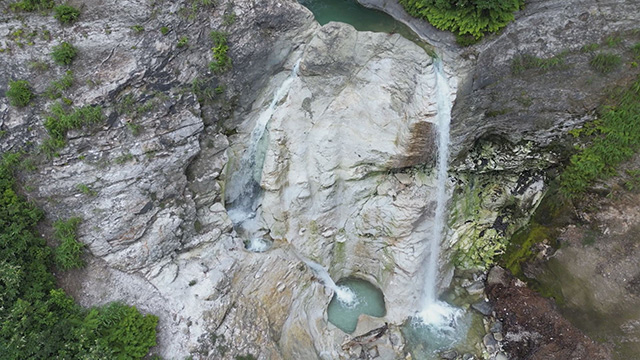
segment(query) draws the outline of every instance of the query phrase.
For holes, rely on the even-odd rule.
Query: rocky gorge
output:
[[[384,10],[413,29],[423,39],[414,43],[398,34],[358,31],[346,23],[318,24],[309,10],[294,1],[103,1],[70,2],[83,9],[78,23],[62,26],[44,14],[1,14],[0,35],[3,39],[0,94],[11,79],[28,79],[36,94],[44,94],[50,84],[71,69],[75,83],[62,94],[74,106],[101,105],[105,123],[67,132],[67,144],[52,159],[37,153],[37,147],[48,135],[42,119],[56,101],[40,95],[29,107],[17,108],[0,96],[0,152],[24,150],[34,153],[34,166],[19,172],[23,192],[45,210],[48,222],[73,216],[82,217],[78,239],[87,246],[85,268],[57,274],[60,286],[84,306],[123,300],[159,317],[157,346],[151,352],[164,358],[259,359],[421,359],[408,340],[402,324],[421,310],[424,271],[437,205],[438,113],[444,111],[435,94],[442,90],[451,107],[450,158],[446,183],[448,211],[437,289],[462,307],[482,310],[484,316],[475,319],[479,335],[466,350],[438,354],[452,358],[525,359],[533,350],[509,345],[525,333],[536,339],[549,334],[511,322],[503,309],[481,309],[480,303],[502,304],[501,286],[522,286],[514,280],[487,281],[487,294],[483,284],[487,269],[506,248],[514,232],[528,224],[571,145],[567,132],[593,119],[610,86],[629,84],[639,71],[629,59],[616,71],[603,75],[588,64],[593,54],[583,48],[595,43],[628,58],[630,46],[639,41],[640,5],[626,1],[530,1],[507,28],[467,48],[456,46],[453,36],[407,16],[395,2],[367,0],[362,4]],[[352,277],[366,280],[382,291],[387,311],[383,318],[361,315],[355,332],[347,334],[328,321],[327,308],[333,294],[303,259],[318,263],[335,280]],[[229,215],[229,189],[235,186],[255,128],[263,121],[263,129],[255,143],[255,167],[247,174],[254,178],[253,228],[270,243],[268,251],[247,251],[248,235],[240,233]],[[620,321],[626,342],[638,345],[636,267],[624,256],[626,280],[613,282],[623,302],[604,309],[623,307],[631,315]],[[594,344],[562,318],[572,337],[565,343],[582,344],[590,352],[554,353],[553,348],[537,358],[612,358],[611,344]],[[634,203],[625,195],[625,220],[605,210],[600,217],[601,235],[624,234],[635,229]],[[232,67],[222,74],[212,70],[211,31],[227,32]],[[73,42],[79,53],[72,66],[43,69],[32,64],[49,62],[47,54],[61,40]],[[567,258],[604,256],[573,241],[576,248],[559,249],[558,258],[572,251],[584,252]],[[518,59],[562,59],[561,66],[531,67]],[[605,262],[591,273],[611,274]],[[599,209],[619,209],[614,199]],[[601,253],[620,253],[614,244]],[[556,314],[551,304],[541,312]],[[634,250],[638,243],[619,243]],[[506,312],[532,311],[515,307]]]

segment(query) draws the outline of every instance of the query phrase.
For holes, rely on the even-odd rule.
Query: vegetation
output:
[[[56,103],[50,110],[50,114],[46,118],[44,125],[50,136],[48,140],[44,142],[43,149],[50,155],[54,155],[56,150],[65,146],[66,142],[66,134],[69,130],[78,129],[86,125],[99,122],[103,120],[103,116],[101,107],[87,106],[66,110],[62,104]]]
[[[622,61],[620,56],[615,54],[609,53],[598,53],[590,60],[590,64],[594,69],[603,74],[609,73],[613,71],[620,66]]]
[[[62,4],[64,5],[59,5],[54,8],[54,18],[58,20],[61,24],[70,24],[76,21],[80,14],[80,10],[74,7],[67,4]]]
[[[29,104],[34,95],[30,87],[29,83],[25,80],[18,80],[14,81],[9,81],[9,88],[6,92],[6,95],[9,100],[9,103],[13,106],[19,107],[23,107]]]
[[[61,78],[52,82],[46,89],[45,94],[48,98],[53,99],[59,98],[63,95],[61,92],[68,89],[72,87],[74,80],[73,72],[69,69]]]
[[[213,56],[213,61],[209,65],[209,69],[213,72],[218,74],[227,71],[231,69],[232,63],[231,58],[227,54],[229,49],[227,37],[227,34],[219,31],[211,31],[210,36],[215,46],[212,48]]]
[[[138,24],[138,25],[131,26],[131,29],[136,33],[140,33],[144,31],[144,27],[143,26]]]
[[[54,46],[51,55],[55,63],[61,65],[69,65],[77,55],[77,50],[74,46],[67,42],[62,42],[61,44]]]
[[[512,61],[511,68],[513,74],[517,75],[527,70],[534,69],[538,69],[543,71],[556,70],[565,67],[565,61],[564,59],[568,52],[562,52],[550,58],[539,58],[532,55],[526,54],[514,57]]]
[[[521,8],[524,4],[524,0],[398,0],[411,16],[425,19],[438,29],[451,31],[456,34],[461,45],[467,45],[482,38],[485,33],[498,31],[514,19],[513,13]]]
[[[177,47],[180,48],[184,47],[188,45],[188,37],[184,36],[183,36],[178,40]]]
[[[140,359],[147,354],[150,347],[155,345],[157,318],[151,315],[142,315],[136,308],[117,303],[84,310],[60,289],[56,288],[54,278],[48,269],[53,259],[52,252],[36,228],[43,216],[43,212],[16,192],[16,180],[13,175],[14,167],[21,161],[20,154],[5,154],[0,162],[0,353],[3,359]],[[56,236],[63,238],[75,238],[75,229],[78,220],[72,219],[56,227]]]
[[[601,115],[598,120],[588,124],[583,128],[571,132],[574,136],[586,138],[591,140],[589,144],[571,157],[569,165],[561,176],[561,188],[566,195],[573,197],[580,195],[597,179],[605,178],[615,174],[617,165],[631,157],[636,151],[640,150],[640,77],[628,89],[618,96],[614,105],[604,107]]]
[[[160,28],[160,31],[163,36],[168,34],[170,30],[168,27],[164,26]]]
[[[48,10],[54,7],[55,4],[53,0],[22,0],[14,3],[9,6],[14,11],[25,11],[30,12],[38,10]]]
[[[84,267],[85,263],[81,258],[82,253],[85,246],[76,239],[77,228],[81,221],[79,217],[74,217],[67,220],[68,221],[60,220],[56,221],[53,226],[55,230],[54,236],[61,242],[55,249],[55,261],[58,267],[62,270],[67,270]]]

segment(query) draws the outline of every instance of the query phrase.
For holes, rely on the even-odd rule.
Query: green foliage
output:
[[[235,356],[235,360],[256,360],[255,356],[254,356],[251,354],[246,354],[248,355],[240,356],[242,355],[237,355]]]
[[[21,0],[10,5],[10,8],[14,11],[25,11],[29,12],[37,10],[48,10],[54,7],[55,4],[53,0]]]
[[[30,87],[29,83],[25,80],[17,80],[15,81],[9,81],[9,88],[6,92],[6,95],[9,100],[9,102],[12,106],[21,107],[28,105],[31,99],[35,97]]]
[[[631,48],[632,53],[634,54],[636,58],[640,58],[640,42],[634,44]]]
[[[498,31],[514,19],[513,13],[521,8],[524,4],[524,0],[399,0],[400,4],[404,7],[411,16],[425,19],[438,29],[451,31],[460,36],[468,35],[479,40],[486,33]],[[463,42],[468,43],[468,39]]]
[[[141,359],[147,354],[150,347],[156,344],[155,338],[157,318],[151,315],[142,316],[136,308],[117,303],[90,309],[82,309],[60,289],[56,288],[54,276],[47,270],[52,262],[52,253],[44,238],[40,236],[37,227],[43,215],[39,209],[15,192],[16,180],[13,175],[13,169],[22,159],[20,154],[5,153],[0,162],[0,358],[6,359]],[[55,234],[59,239],[74,238],[78,220],[71,219],[64,222],[57,222]]]
[[[80,10],[74,7],[67,4],[62,4],[64,5],[59,5],[54,8],[54,18],[58,20],[61,24],[70,24],[76,21],[80,14]]]
[[[168,27],[164,26],[160,28],[160,31],[163,36],[168,34],[170,30]]]
[[[84,267],[85,263],[81,258],[82,253],[84,248],[84,244],[80,243],[77,239],[76,235],[78,226],[82,220],[78,217],[74,217],[67,220],[68,221],[59,220],[54,223],[54,236],[60,241],[59,245],[55,248],[55,262],[61,270],[67,270]]]
[[[569,164],[560,178],[562,191],[571,198],[583,193],[595,180],[608,177],[616,173],[615,167],[629,158],[640,149],[640,79],[637,79],[628,90],[620,95],[615,106],[606,107],[603,113],[597,121],[588,125],[580,131],[575,131],[573,135],[587,137],[592,140],[589,145],[572,156]]]
[[[103,116],[101,107],[87,106],[67,110],[61,103],[56,103],[50,110],[50,115],[46,116],[44,126],[50,137],[43,145],[43,149],[50,155],[53,155],[56,150],[65,146],[66,142],[66,132],[73,129],[78,129],[86,125],[99,122],[103,120]]]
[[[138,24],[130,27],[135,33],[140,33],[144,31],[144,27],[141,25]]]
[[[590,61],[590,65],[597,71],[603,74],[609,73],[613,71],[619,67],[622,61],[620,56],[615,54],[609,53],[597,53]]]
[[[90,196],[94,196],[97,195],[97,192],[89,187],[88,185],[84,184],[80,183],[82,184],[77,184],[76,187],[82,194]]]
[[[134,160],[134,156],[129,152],[127,152],[115,158],[114,161],[116,164],[120,164],[121,165]]]
[[[184,36],[182,36],[179,40],[177,44],[177,47],[180,48],[187,46],[188,46],[188,37]]]
[[[45,71],[49,69],[49,65],[47,62],[41,61],[32,61],[28,63],[29,68],[39,71]]]
[[[61,92],[70,88],[73,86],[74,79],[73,72],[69,70],[59,79],[54,81],[49,85],[45,91],[45,94],[48,98],[53,100],[62,96]]]
[[[622,40],[623,39],[619,36],[615,35],[610,35],[612,36],[608,36],[605,40],[606,45],[611,48],[616,47],[621,44]]]
[[[544,72],[551,70],[557,70],[565,67],[565,62],[564,58],[568,52],[562,52],[550,58],[539,58],[532,55],[526,54],[514,57],[512,61],[511,68],[513,74],[517,75],[527,70],[538,69]]]
[[[77,55],[77,50],[74,46],[67,42],[62,42],[61,44],[54,46],[51,55],[55,63],[59,65],[69,65]]]
[[[584,45],[581,49],[581,52],[585,53],[588,52],[592,52],[598,49],[599,48],[599,44],[595,43],[591,43],[591,44]]]
[[[209,69],[213,72],[218,74],[230,70],[233,63],[227,53],[229,49],[228,43],[227,34],[219,31],[211,31],[210,36],[215,46],[212,48],[213,58],[214,59],[209,65]]]

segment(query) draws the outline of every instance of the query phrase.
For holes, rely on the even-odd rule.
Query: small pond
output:
[[[380,289],[369,282],[358,278],[349,277],[336,282],[339,287],[348,289],[356,296],[347,303],[339,300],[335,293],[328,307],[328,321],[346,333],[353,333],[357,327],[358,319],[361,314],[366,314],[375,317],[382,317],[386,315],[386,311],[384,297]]]

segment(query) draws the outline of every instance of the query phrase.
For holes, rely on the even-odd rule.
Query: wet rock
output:
[[[494,332],[493,335],[494,339],[499,342],[503,340],[504,338],[502,333],[500,332]]]
[[[449,350],[442,352],[440,355],[441,358],[447,360],[453,360],[458,356],[458,352],[454,350]]]
[[[488,316],[492,314],[493,308],[490,302],[488,301],[483,300],[475,303],[471,305],[472,308],[477,311],[486,316]]]

